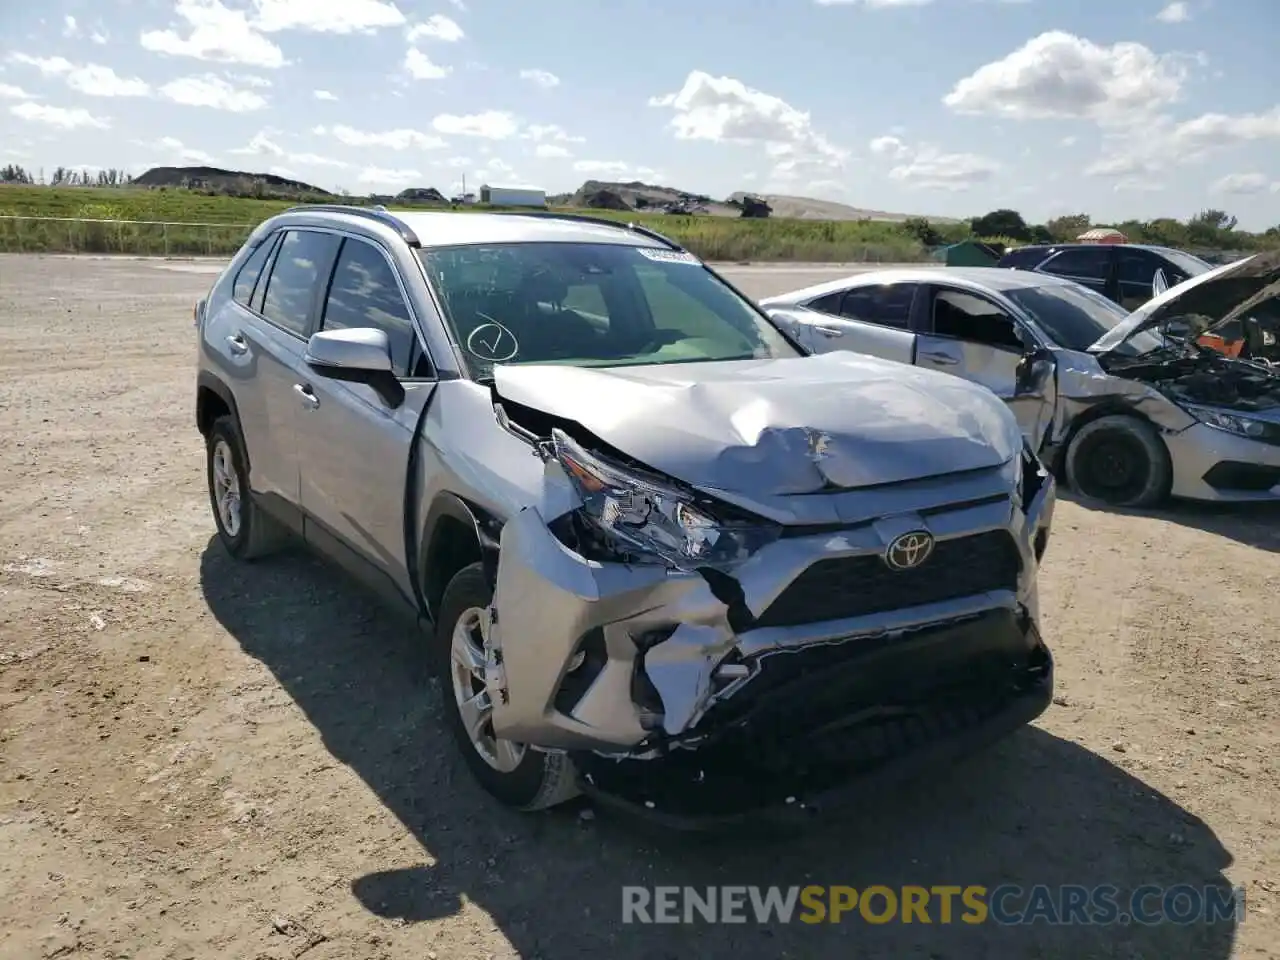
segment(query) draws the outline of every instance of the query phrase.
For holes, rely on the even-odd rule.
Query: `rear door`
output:
[[[388,399],[371,385],[332,379],[305,365],[298,371],[294,387],[298,404],[298,450],[301,469],[301,496],[307,540],[350,567],[377,589],[389,588],[407,599],[413,596],[408,572],[404,512],[410,453],[419,420],[437,382],[417,334],[406,288],[390,255],[374,240],[348,235],[342,238],[331,275],[327,272],[320,285],[318,330],[378,328],[388,335],[395,372],[404,395]]]
[[[1036,267],[1037,271],[1076,281],[1117,302],[1120,295],[1114,281],[1114,247],[1110,245],[1081,245],[1063,249]]]
[[[1038,450],[1051,420],[1057,391],[1052,361],[1043,358],[1036,369],[1030,369],[1029,351],[1038,344],[1035,337],[1009,308],[990,297],[972,291],[932,284],[925,289],[927,326],[919,333],[916,365],[952,374],[987,387],[1010,407],[1029,442]]]
[[[913,362],[916,337],[911,327],[912,307],[920,285],[913,282],[858,285],[825,296],[809,303],[805,312],[798,314],[808,326],[806,340],[815,353],[848,350],[908,364]]]

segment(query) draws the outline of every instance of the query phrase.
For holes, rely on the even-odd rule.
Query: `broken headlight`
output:
[[[778,536],[778,530],[764,521],[716,516],[695,495],[662,478],[610,462],[589,453],[559,430],[554,430],[552,444],[553,455],[566,472],[583,503],[572,515],[584,526],[596,553],[614,561],[664,564],[680,569],[721,566],[742,560]]]
[[[1269,443],[1280,444],[1280,425],[1252,418],[1217,408],[1184,405],[1184,409],[1203,424],[1243,437]]]

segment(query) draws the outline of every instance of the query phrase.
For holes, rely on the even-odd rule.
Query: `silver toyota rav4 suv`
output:
[[[448,728],[479,783],[503,802],[525,810],[551,806],[580,793],[676,826],[702,826],[775,812],[787,816],[845,798],[872,775],[930,767],[1002,737],[1039,716],[1052,699],[1052,659],[1038,631],[1037,570],[1049,536],[1056,489],[1003,403],[985,388],[948,375],[845,352],[808,357],[744,295],[680,246],[645,228],[577,215],[431,212],[317,205],[289,210],[259,225],[194,310],[198,337],[197,424],[207,443],[208,487],[219,536],[230,554],[249,562],[294,536],[327,555],[409,612],[426,635],[424,659],[443,685]]]

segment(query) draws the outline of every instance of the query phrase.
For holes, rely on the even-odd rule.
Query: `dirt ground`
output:
[[[0,267],[0,957],[189,958],[617,958],[621,960],[800,958],[1214,958],[1280,956],[1280,680],[1280,512],[1183,507],[1153,516],[1099,512],[1061,501],[1042,579],[1043,624],[1058,661],[1058,701],[1032,728],[947,772],[869,796],[857,808],[783,841],[745,830],[709,842],[663,837],[578,807],[537,817],[501,811],[474,786],[444,737],[435,692],[421,677],[415,638],[339,575],[298,553],[247,569],[233,564],[213,540],[201,441],[195,429],[191,304],[211,281],[207,270],[145,262],[8,256]],[[1244,922],[1179,925],[824,924],[623,926],[622,885],[997,884],[1240,885],[1247,891]],[[755,295],[812,281],[755,267],[739,279]]]

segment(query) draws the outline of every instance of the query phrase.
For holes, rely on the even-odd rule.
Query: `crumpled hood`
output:
[[[1280,294],[1280,250],[1249,256],[1190,278],[1149,300],[1092,345],[1088,352],[1099,354],[1110,352],[1141,332],[1155,328],[1175,317],[1196,315],[1206,318],[1208,322],[1196,335],[1211,331],[1245,314],[1262,302]]]
[[[805,494],[831,488],[855,488],[1000,465],[1020,452],[1023,441],[1015,417],[992,392],[955,376],[843,351],[802,358],[591,368],[550,365],[498,365],[494,370],[497,397],[579,424],[600,439],[651,468],[703,489],[762,495]]]

